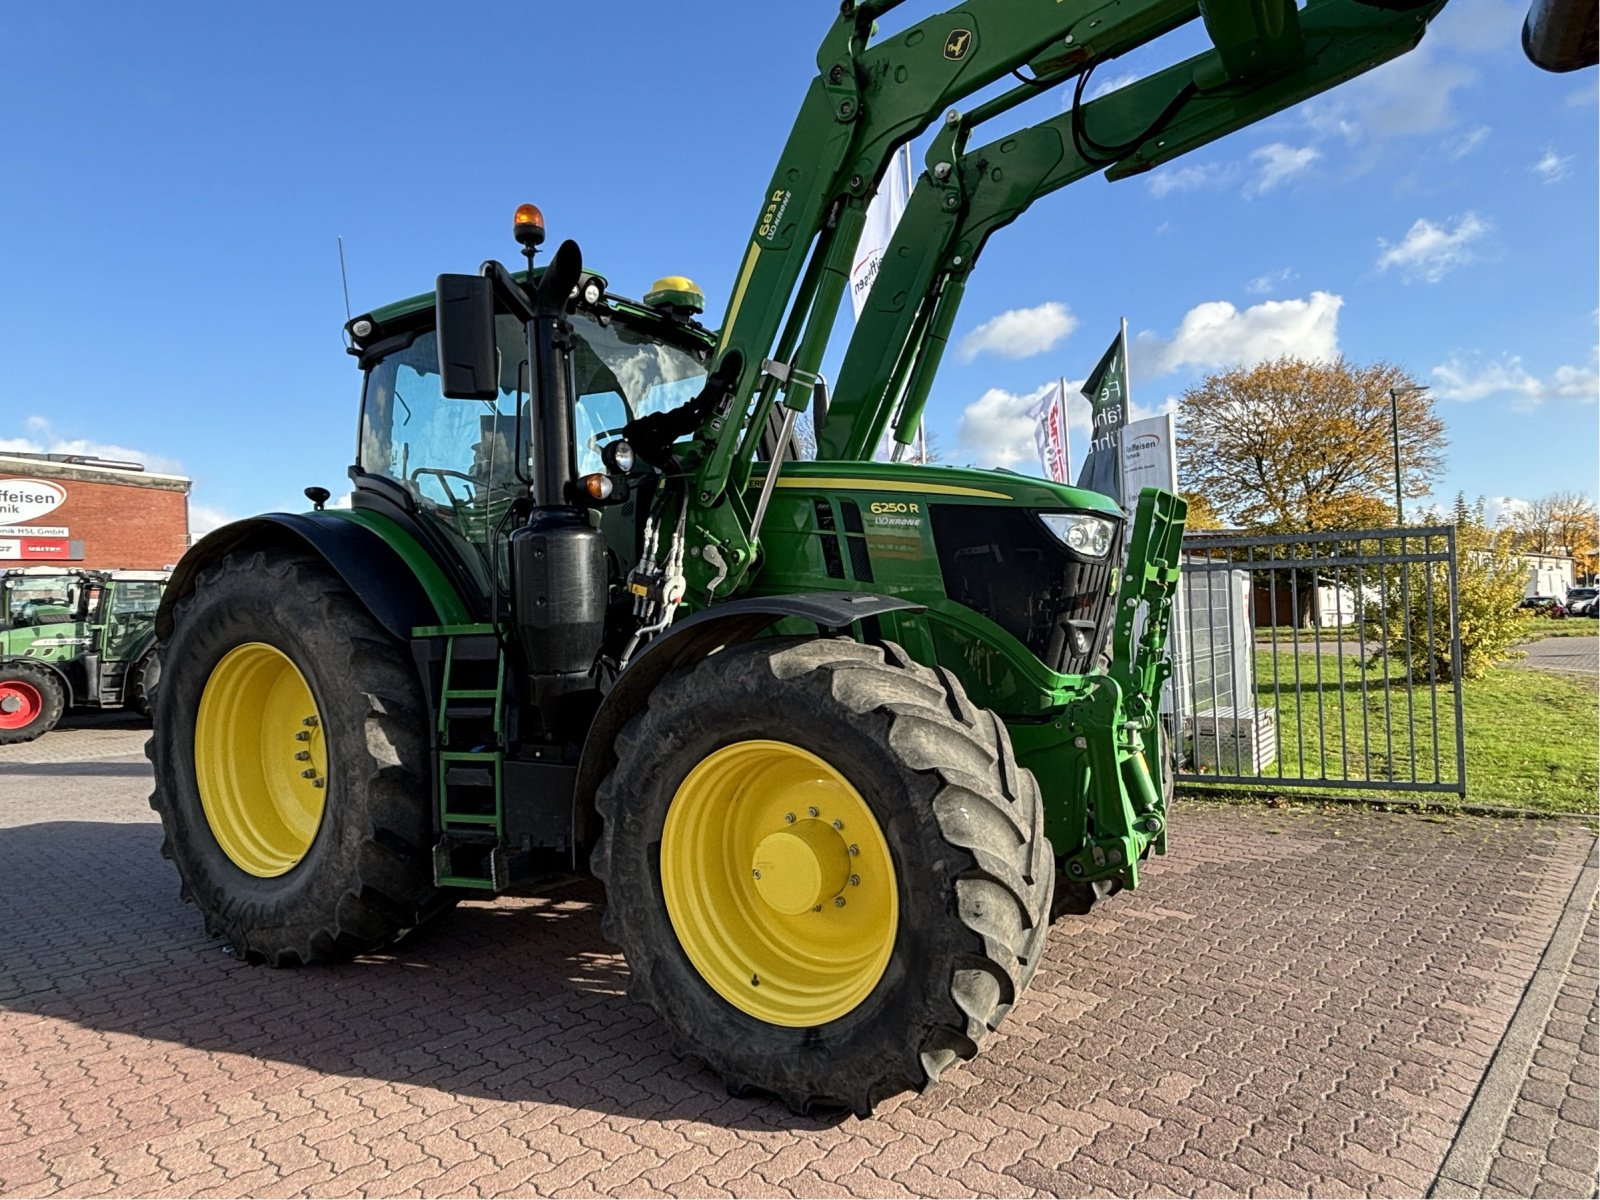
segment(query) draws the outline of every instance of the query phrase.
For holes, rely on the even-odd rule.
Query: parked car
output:
[[[1589,586],[1570,588],[1566,596],[1565,605],[1568,615],[1600,618],[1600,588]]]
[[[1566,605],[1556,597],[1533,595],[1525,598],[1518,606],[1518,610],[1531,610],[1532,614],[1557,618],[1561,618],[1567,615]]]

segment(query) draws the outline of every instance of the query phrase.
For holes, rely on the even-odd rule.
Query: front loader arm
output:
[[[1046,121],[962,154],[969,128],[1026,99],[1037,89],[1017,88],[964,116],[953,115],[930,146],[927,168],[911,195],[845,356],[826,423],[819,437],[819,458],[870,459],[898,405],[896,440],[907,445],[915,433],[968,276],[991,235],[1019,217],[1035,200],[1102,170],[1113,180],[1148,170],[1320,93],[1415,47],[1444,0],[1406,11],[1384,10],[1350,0],[1313,0],[1299,15],[1296,57],[1269,73],[1230,77],[1227,52],[1215,48]]]
[[[920,133],[955,102],[1036,60],[1074,64],[1122,53],[1191,19],[1199,12],[1196,0],[1112,0],[1090,5],[1049,0],[973,0],[869,46],[872,18],[894,5],[858,6],[847,1],[818,53],[818,70],[772,177],[735,281],[717,349],[718,366],[736,354],[734,373],[700,429],[709,452],[698,468],[695,491],[700,505],[715,504],[733,479],[736,487],[746,482],[767,414],[781,386],[786,406],[805,408],[845,288],[868,204],[895,149]],[[1051,66],[1058,78],[1066,78],[1077,66]],[[766,371],[769,361],[784,365],[778,375]]]

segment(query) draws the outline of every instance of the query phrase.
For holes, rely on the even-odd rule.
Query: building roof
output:
[[[0,477],[25,476],[56,480],[60,479],[188,492],[192,482],[187,476],[146,471],[142,464],[121,462],[86,456],[9,451],[0,453]]]

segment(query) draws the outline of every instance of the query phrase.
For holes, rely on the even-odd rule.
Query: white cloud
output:
[[[25,419],[24,427],[31,436],[0,438],[0,452],[74,455],[107,459],[122,462],[138,462],[155,473],[182,474],[181,466],[177,460],[135,448],[81,438],[66,438],[55,432],[48,418],[35,415]]]
[[[1452,158],[1459,159],[1467,156],[1484,145],[1492,133],[1492,128],[1486,125],[1477,127],[1452,138],[1446,145],[1446,149]]]
[[[1314,146],[1293,147],[1278,141],[1252,151],[1251,157],[1258,165],[1257,175],[1245,188],[1245,195],[1258,195],[1273,189],[1304,171],[1322,155]]]
[[[1089,92],[1088,99],[1093,100],[1109,94],[1138,81],[1142,76],[1134,71],[1126,71],[1121,74],[1095,83]],[[1063,97],[1063,109],[1070,108],[1071,102],[1069,97]]]
[[[1400,242],[1392,245],[1379,238],[1380,254],[1377,263],[1379,270],[1397,267],[1408,281],[1420,279],[1430,283],[1437,283],[1451,270],[1474,260],[1476,253],[1474,248],[1491,230],[1489,223],[1471,212],[1457,219],[1453,229],[1446,223],[1437,225],[1425,218],[1417,219]]]
[[[1079,323],[1064,304],[1053,301],[1031,308],[1009,310],[981,324],[962,339],[960,350],[962,361],[969,362],[987,351],[1009,359],[1021,359],[1049,350],[1074,330]]]
[[[1486,523],[1491,526],[1497,525],[1503,520],[1513,518],[1519,513],[1528,509],[1530,505],[1528,501],[1515,497],[1498,496],[1484,498],[1484,515]]]
[[[1208,369],[1254,364],[1287,355],[1309,360],[1329,360],[1339,357],[1337,326],[1342,296],[1315,290],[1309,298],[1261,302],[1242,311],[1227,301],[1210,301],[1187,311],[1173,337],[1165,340],[1151,333],[1140,333],[1138,341],[1141,353],[1135,356],[1134,364],[1144,361],[1154,364],[1147,374],[1155,377],[1185,367]]]
[[[1306,102],[1300,111],[1310,129],[1325,136],[1336,136],[1371,152],[1376,141],[1394,137],[1432,134],[1453,126],[1457,119],[1452,99],[1455,92],[1477,81],[1476,73],[1463,64],[1441,58],[1431,36],[1418,49],[1354,79],[1343,86]]]
[[[1526,410],[1553,399],[1567,399],[1594,404],[1600,396],[1600,376],[1592,363],[1586,366],[1561,365],[1548,377],[1542,378],[1529,372],[1516,355],[1489,362],[1467,363],[1455,358],[1434,367],[1429,374],[1435,379],[1434,392],[1440,399],[1470,402],[1498,395],[1511,396],[1515,409]]]
[[[238,519],[236,516],[220,508],[191,502],[189,509],[190,535],[197,539],[214,530]]]
[[[1285,267],[1262,274],[1249,281],[1245,286],[1246,291],[1254,295],[1268,295],[1297,276],[1292,268]]]
[[[993,387],[964,409],[957,434],[960,459],[973,465],[1011,469],[1033,474],[1042,474],[1034,434],[1034,421],[1029,411],[1058,385],[1053,379],[1026,393],[1015,393]],[[1080,390],[1086,380],[1066,380],[1069,447],[1074,475],[1081,464],[1091,438],[1091,406]],[[1135,401],[1130,405],[1129,420],[1138,420],[1176,410],[1178,398],[1168,394],[1160,404],[1150,408]]]
[[[1024,395],[991,387],[963,410],[957,436],[963,459],[975,466],[1036,469],[1037,458],[1033,438],[1034,421],[1028,411],[1056,385],[1053,380]]]
[[[1554,150],[1547,149],[1537,162],[1528,169],[1546,184],[1552,184],[1566,178],[1570,172],[1571,156],[1560,156]]]
[[[1152,172],[1148,186],[1151,195],[1158,198],[1174,193],[1181,193],[1224,184],[1234,173],[1233,167],[1216,164],[1192,164],[1178,167],[1166,166]]]

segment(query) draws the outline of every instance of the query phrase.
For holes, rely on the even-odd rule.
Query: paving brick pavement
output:
[[[1184,805],[1174,816],[1173,855],[1153,863],[1140,890],[1058,924],[1032,989],[983,1056],[926,1094],[889,1101],[868,1121],[799,1119],[769,1102],[731,1099],[707,1071],[672,1054],[653,1014],[625,998],[626,968],[599,934],[600,891],[588,881],[461,907],[387,952],[341,966],[277,971],[236,962],[206,937],[158,851],[138,730],[112,726],[56,733],[30,747],[0,749],[0,1195],[668,1195],[672,1196],[1423,1195],[1432,1183],[1593,845],[1586,829],[1562,823]],[[1551,1146],[1565,1145],[1594,1095],[1594,1014],[1573,1015],[1591,975],[1562,997],[1542,1052],[1560,1077],[1530,1099],[1557,1112]],[[1550,1149],[1541,1171],[1563,1167],[1569,1152]]]
[[[1600,1194],[1597,1173],[1600,1169],[1600,1012],[1600,976],[1596,910],[1591,906],[1584,933],[1514,1103],[1499,1149],[1490,1161],[1483,1195],[1495,1197],[1593,1197]]]

